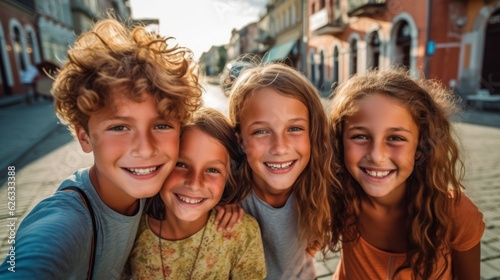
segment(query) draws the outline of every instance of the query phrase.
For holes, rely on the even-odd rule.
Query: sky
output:
[[[231,36],[231,32],[233,28],[240,29],[249,23],[258,21],[264,10],[267,0],[129,0],[133,19],[150,18],[157,18],[160,22],[159,31],[163,36],[174,36],[180,45],[187,47],[193,51],[195,59],[199,59],[202,53],[207,51],[214,45],[218,46],[227,44]]]

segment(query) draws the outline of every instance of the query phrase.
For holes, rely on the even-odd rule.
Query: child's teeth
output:
[[[179,199],[183,201],[184,202],[191,204],[195,204],[199,203],[204,199],[193,199],[186,197],[185,197],[178,195]]]
[[[266,163],[266,165],[272,169],[281,169],[290,167],[293,162],[291,160],[291,162],[280,164]]]
[[[136,175],[145,175],[150,174],[156,170],[156,167],[151,167],[153,168],[148,168],[140,169],[136,168],[128,169],[128,170]]]
[[[380,178],[383,177],[387,176],[390,172],[391,171],[375,171],[367,170],[366,168],[366,173],[370,175],[371,176]]]

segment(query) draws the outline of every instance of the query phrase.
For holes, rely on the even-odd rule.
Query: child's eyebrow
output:
[[[182,153],[179,153],[178,162],[187,161],[195,161],[191,158],[186,156]],[[216,164],[225,165],[228,163],[224,163],[222,160],[216,159],[217,160],[213,160],[206,163],[211,164]]]
[[[287,121],[289,123],[297,122],[301,121],[304,122],[308,122],[307,118],[301,117],[297,118],[294,118]],[[264,120],[258,120],[248,124],[251,125],[257,125],[268,124],[271,122]]]
[[[391,127],[393,128],[388,128],[387,131],[396,132],[406,132],[412,134],[413,134],[411,130],[401,127]],[[356,126],[349,126],[348,125],[347,130],[357,130],[368,131],[369,129],[370,128],[363,126],[359,126],[360,125]]]
[[[396,127],[389,129],[392,131],[399,132],[401,131],[406,132],[412,134],[413,134],[411,130],[401,127]]]
[[[133,117],[129,116],[113,115],[115,114],[107,116],[104,120],[107,121],[113,121],[117,120],[122,121],[128,121],[133,120]],[[164,118],[163,118],[159,115],[157,115],[153,120],[155,121],[160,120],[164,121],[166,119]]]

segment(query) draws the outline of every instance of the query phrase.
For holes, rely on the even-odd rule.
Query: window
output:
[[[21,33],[20,29],[16,26],[14,26],[13,31],[14,31],[13,38],[13,49],[15,57],[19,64],[20,71],[25,71],[26,69],[26,61],[24,60],[22,43],[21,38]]]

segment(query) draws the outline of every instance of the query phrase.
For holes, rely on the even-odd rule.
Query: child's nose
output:
[[[202,187],[203,185],[203,175],[198,172],[190,172],[187,174],[186,185],[187,187],[191,189],[198,189]]]
[[[379,163],[384,161],[386,158],[387,151],[386,147],[383,143],[374,141],[370,146],[370,148],[367,154],[367,158],[371,161],[375,163]]]
[[[286,153],[288,149],[288,140],[286,136],[278,135],[274,135],[272,138],[271,149],[271,153],[274,155],[281,155]]]
[[[154,138],[151,134],[150,132],[143,132],[137,134],[134,140],[132,154],[133,156],[143,158],[149,158],[155,155],[156,151],[156,142]]]

